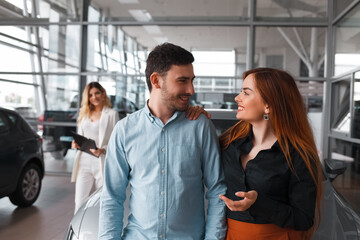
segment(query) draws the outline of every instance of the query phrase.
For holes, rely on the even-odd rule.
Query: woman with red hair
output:
[[[313,232],[316,220],[319,215],[322,190],[322,175],[321,166],[313,136],[301,95],[292,76],[283,71],[269,68],[258,68],[244,72],[242,91],[235,99],[238,104],[237,117],[240,121],[220,136],[220,143],[223,151],[222,156],[226,181],[228,189],[225,196],[220,196],[227,206],[227,213],[228,227],[227,240],[245,239],[309,239]]]

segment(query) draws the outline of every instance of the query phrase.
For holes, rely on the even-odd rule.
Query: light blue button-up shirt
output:
[[[154,239],[187,239],[192,240],[209,239],[224,239],[226,234],[225,213],[225,205],[219,198],[219,194],[225,194],[226,190],[220,159],[218,141],[214,127],[210,120],[202,115],[196,120],[188,120],[183,112],[176,112],[168,122],[164,125],[161,120],[151,114],[147,106],[118,122],[114,129],[108,145],[105,163],[105,181],[101,196],[100,209],[99,239],[127,239],[131,240]],[[124,209],[123,204],[126,198],[126,189],[129,182],[131,191],[130,202],[130,212],[127,225],[122,232]],[[208,201],[207,216],[205,221],[204,193]]]

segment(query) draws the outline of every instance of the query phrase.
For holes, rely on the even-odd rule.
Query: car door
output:
[[[17,163],[15,160],[17,156],[17,152],[18,152],[16,139],[14,139],[14,131],[15,127],[13,123],[12,123],[4,112],[0,111],[0,195],[7,194],[8,190],[14,188],[16,184],[17,168],[18,168]]]

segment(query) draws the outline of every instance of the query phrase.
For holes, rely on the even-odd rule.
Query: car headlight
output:
[[[67,232],[65,240],[79,240],[77,236],[75,234],[72,228],[72,226],[70,226]]]

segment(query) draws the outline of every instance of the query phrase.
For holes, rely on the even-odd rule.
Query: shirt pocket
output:
[[[174,159],[175,163],[174,163],[176,171],[178,172],[179,176],[188,176],[186,177],[192,176],[194,177],[202,174],[201,157],[200,150],[194,145],[177,145],[175,148],[174,155],[175,153]]]

